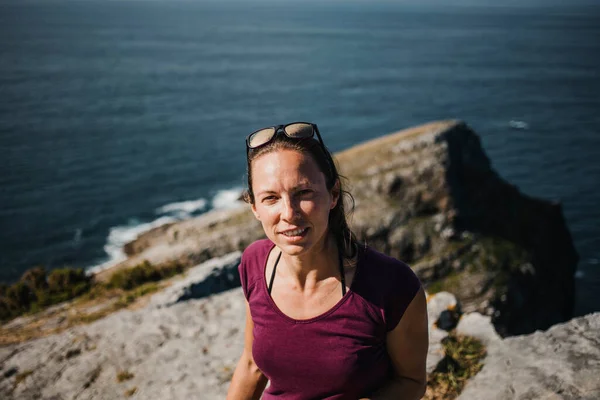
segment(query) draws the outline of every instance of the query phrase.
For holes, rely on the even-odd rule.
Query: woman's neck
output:
[[[294,280],[302,291],[309,290],[318,287],[320,283],[326,279],[340,274],[339,263],[338,247],[335,240],[331,235],[327,235],[320,245],[306,254],[298,256],[290,256],[283,253],[282,258],[286,266],[285,270],[292,276],[290,278]]]

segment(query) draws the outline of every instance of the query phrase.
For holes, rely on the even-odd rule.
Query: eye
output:
[[[312,194],[313,192],[313,190],[311,189],[303,189],[305,190],[300,190],[299,193],[300,196],[307,196]]]
[[[263,197],[261,201],[263,202],[267,202],[267,203],[276,201],[276,196],[272,195],[267,196]]]

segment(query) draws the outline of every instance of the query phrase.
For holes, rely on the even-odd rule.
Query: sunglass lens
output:
[[[267,128],[258,131],[254,133],[249,137],[248,144],[250,148],[255,148],[260,146],[268,142],[272,138],[275,133],[275,128]]]
[[[303,123],[295,123],[286,126],[285,129],[286,134],[291,138],[308,138],[313,136],[313,127],[311,124]]]

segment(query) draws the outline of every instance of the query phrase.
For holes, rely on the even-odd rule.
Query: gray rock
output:
[[[189,270],[184,278],[175,282],[163,291],[153,296],[151,300],[151,304],[156,307],[167,307],[182,301],[194,298],[200,298],[204,297],[240,286],[239,277],[237,266],[240,264],[241,252],[234,252],[224,256],[211,259]]]
[[[460,332],[478,336],[487,340],[487,356],[484,361],[484,368],[469,381],[459,398],[463,400],[496,399],[579,399],[596,400],[600,398],[600,313],[594,313],[552,327],[545,332],[539,331],[532,334],[499,340],[489,333],[489,321],[486,329],[484,318],[469,316],[459,323]],[[472,330],[471,323],[475,326]]]
[[[444,320],[449,313],[454,314],[456,310],[460,310],[460,306],[455,296],[447,292],[440,292],[432,295],[428,295],[427,302],[427,306],[429,329],[429,349],[426,362],[426,368],[428,373],[432,372],[445,355],[442,344],[442,340],[448,336],[447,329],[443,328],[448,325]],[[440,324],[440,319],[443,322]]]
[[[234,369],[243,346],[245,303],[240,287],[197,299],[190,297],[191,287],[220,274],[226,277],[240,254],[232,254],[199,266],[165,292],[156,294],[147,307],[134,311],[121,311],[89,325],[76,327],[59,334],[0,349],[0,399],[108,399],[123,398],[126,391],[135,390],[135,398],[148,399],[224,399]],[[471,313],[463,316],[456,329],[458,333],[477,337],[486,344],[487,354],[482,371],[468,383],[460,399],[598,399],[600,395],[600,313],[593,314],[529,335],[501,339],[494,330],[489,317]],[[431,324],[427,371],[432,372],[444,356],[441,341],[449,334]],[[434,321],[449,307],[459,307],[456,300],[450,293],[439,293],[430,298],[429,314]],[[131,375],[130,379],[119,382],[117,375],[124,370]]]
[[[428,353],[426,361],[426,369],[428,374],[432,372],[436,367],[440,361],[444,358],[445,354],[442,343],[442,340],[448,336],[449,333],[434,326],[430,326],[429,335],[429,346]]]
[[[245,301],[240,287],[203,298],[178,301],[193,292],[193,286],[204,281],[195,279],[202,276],[210,280],[217,270],[226,275],[239,254],[233,254],[191,269],[186,285],[180,284],[164,293],[158,293],[148,307],[134,311],[121,311],[88,325],[75,327],[62,333],[20,344],[0,348],[0,371],[5,371],[0,377],[0,399],[122,399],[126,390],[136,388],[135,399],[221,399],[225,396],[233,370],[242,351],[245,314]],[[122,370],[134,375],[129,381],[117,382],[117,375]],[[18,376],[26,377],[17,383]]]
[[[470,313],[462,316],[460,319],[456,328],[456,333],[461,335],[473,337],[480,340],[484,345],[489,346],[496,342],[500,341],[501,337],[496,332],[489,316],[485,316],[478,313]]]
[[[232,374],[243,345],[243,338],[245,303],[240,288],[208,296],[202,290],[198,293],[198,287],[215,287],[214,282],[231,282],[227,277],[237,270],[240,254],[233,253],[204,263],[189,270],[187,274],[159,293],[154,295],[146,308],[135,311],[122,311],[87,326],[81,326],[56,335],[0,349],[0,358],[4,375],[0,383],[0,397],[26,399],[82,398],[107,399],[122,398],[124,391],[135,388],[137,397],[147,399],[176,399],[197,398],[216,399],[224,397]],[[431,373],[444,355],[441,342],[449,333],[430,324],[430,344],[427,360],[427,371]],[[439,293],[429,298],[431,321],[435,321],[448,307],[457,308],[456,298],[449,293]],[[129,381],[117,382],[117,375],[122,370],[134,375]],[[15,386],[16,375],[31,370],[27,378]]]

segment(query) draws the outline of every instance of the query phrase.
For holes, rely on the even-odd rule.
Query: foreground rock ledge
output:
[[[0,348],[0,399],[124,399],[130,393],[141,399],[224,399],[237,360],[242,351],[245,305],[241,288],[227,289],[237,283],[229,277],[236,269],[241,254],[233,253],[197,266],[162,292],[155,294],[145,308],[134,311],[122,311],[88,325],[72,328],[62,333],[23,343]],[[488,348],[483,368],[467,385],[460,399],[532,399],[536,398],[597,399],[600,394],[600,344],[596,334],[600,329],[600,313],[585,316],[554,327],[546,332],[502,339],[497,335],[488,317],[474,312],[462,317],[456,329],[460,333],[479,338]],[[445,310],[456,309],[457,300],[450,293],[440,293],[429,298],[428,306],[431,344],[427,360],[427,368],[430,373],[444,356],[440,341],[448,334],[437,327]],[[209,288],[220,293],[210,295]]]
[[[480,321],[486,317],[474,315],[463,317],[457,328],[457,332],[478,338],[486,344],[488,354],[485,360],[483,369],[468,382],[459,399],[487,399],[492,400],[515,399],[567,399],[596,400],[600,398],[600,313],[594,313],[554,326],[545,332],[539,331],[529,335],[512,337],[501,340]]]
[[[578,259],[559,204],[532,198],[524,195],[497,175],[483,150],[478,136],[464,122],[446,121],[427,124],[376,139],[335,154],[342,172],[349,180],[349,185],[356,202],[352,225],[359,238],[375,248],[409,263],[430,291],[447,290],[457,295],[466,312],[475,311],[491,316],[498,331],[503,335],[529,333],[572,318],[574,303],[574,275]],[[197,218],[158,228],[144,234],[124,248],[131,257],[118,267],[124,268],[148,260],[154,263],[176,260],[191,265],[235,251],[241,251],[253,241],[263,236],[262,228],[245,206],[232,210],[211,212]],[[98,279],[105,279],[113,272],[109,270],[98,275]]]

